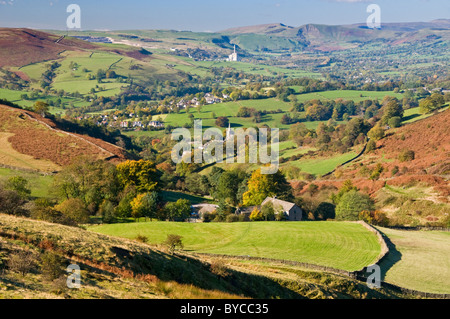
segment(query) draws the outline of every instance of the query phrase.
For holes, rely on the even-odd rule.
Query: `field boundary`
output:
[[[335,171],[341,167],[345,166],[345,165],[350,163],[361,157],[365,152],[367,148],[368,143],[366,143],[364,147],[360,153],[353,158],[339,165],[333,170],[331,172],[327,173],[326,174],[321,176],[322,178],[327,177],[334,173]]]

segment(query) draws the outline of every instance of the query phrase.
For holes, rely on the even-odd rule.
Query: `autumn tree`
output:
[[[319,104],[315,103],[307,108],[306,111],[306,116],[308,120],[313,121],[321,121],[330,119],[332,115],[333,110],[328,107],[321,104]]]
[[[259,209],[255,208],[251,213],[249,218],[253,221],[263,221],[264,219],[264,217],[262,213]]]
[[[34,104],[33,111],[36,113],[42,116],[43,117],[45,117],[49,109],[49,105],[46,103],[42,101],[38,101]]]
[[[170,202],[166,204],[165,209],[167,218],[171,221],[182,221],[190,217],[191,211],[191,204],[189,200],[185,199],[178,199],[177,202]]]
[[[114,165],[101,160],[96,160],[89,157],[81,157],[65,168],[55,176],[52,187],[52,192],[62,200],[73,198],[78,198],[84,201],[86,205],[91,212],[95,212],[105,199],[115,199],[120,191],[120,187],[118,182]]]
[[[156,217],[157,206],[158,202],[158,192],[151,192],[153,193],[139,194],[130,202],[131,207],[131,211],[132,217],[136,219],[142,217],[149,218],[151,219]]]
[[[430,113],[438,109],[443,105],[445,104],[445,101],[444,96],[438,93],[435,93],[430,96],[426,98],[421,100],[419,104],[419,109],[422,114],[425,114]]]
[[[385,130],[379,125],[375,125],[368,133],[368,137],[375,142],[376,142],[384,138],[385,136]]]
[[[262,174],[261,169],[257,169],[259,170],[254,171],[251,177],[248,182],[248,191],[243,194],[243,205],[246,206],[259,205],[268,197],[276,197],[282,200],[292,200],[292,188],[286,180],[283,174],[279,170],[274,174]]]
[[[396,99],[393,99],[386,103],[386,104],[383,108],[383,115],[381,121],[382,124],[384,125],[388,124],[389,120],[394,117],[398,117],[403,118],[404,112],[402,107]]]
[[[55,209],[76,222],[80,224],[87,224],[90,220],[90,216],[85,204],[81,199],[77,198],[72,198],[66,200],[60,204],[54,207]]]
[[[216,126],[224,128],[229,126],[229,119],[226,117],[218,117],[215,122]]]
[[[133,161],[129,160],[118,165],[116,168],[118,180],[119,182],[124,188],[131,185],[135,187],[138,193],[141,193],[157,191],[160,189],[160,179],[161,175],[159,171],[157,170],[154,162],[142,160],[138,161]]]

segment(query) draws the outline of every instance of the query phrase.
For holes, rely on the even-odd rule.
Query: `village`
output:
[[[144,129],[153,130],[161,130],[165,129],[165,125],[160,115],[178,111],[192,107],[199,107],[203,105],[210,105],[224,102],[230,99],[230,95],[223,94],[221,98],[215,96],[210,93],[206,93],[202,98],[195,97],[191,99],[181,98],[178,102],[174,101],[170,101],[167,105],[162,104],[155,108],[150,109],[140,109],[140,112],[131,111],[132,107],[131,106],[124,110],[107,110],[100,114],[89,113],[76,117],[77,120],[84,120],[95,119],[97,125],[101,126],[117,128],[124,130],[140,130]],[[149,114],[155,112],[155,109],[158,114]]]

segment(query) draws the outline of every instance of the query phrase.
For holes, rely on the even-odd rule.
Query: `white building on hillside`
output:
[[[235,62],[239,61],[239,59],[238,55],[236,51],[236,45],[234,45],[234,52],[229,56],[228,61]]]

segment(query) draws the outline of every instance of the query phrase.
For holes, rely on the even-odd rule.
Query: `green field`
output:
[[[56,96],[48,95],[44,96],[40,96],[35,99],[23,100],[21,96],[24,94],[29,94],[32,92],[24,91],[19,91],[1,88],[0,89],[0,98],[5,99],[16,104],[23,107],[31,107],[38,101],[47,101],[47,100],[51,101],[56,102],[57,99],[61,99],[61,102],[67,106],[71,103],[76,107],[86,106],[89,103],[82,100],[69,97],[63,97],[61,98]],[[53,114],[59,113],[64,114],[66,109],[51,106],[48,111]]]
[[[355,157],[358,154],[354,152],[351,152],[344,154],[326,158],[306,159],[305,160],[301,159],[297,161],[290,162],[284,165],[291,165],[299,168],[303,171],[315,175],[323,175],[328,173],[334,170],[338,166]]]
[[[390,96],[395,97],[401,100],[403,98],[403,94],[399,93],[395,93],[391,91],[371,91],[349,90],[334,90],[330,91],[312,93],[300,94],[297,96],[299,101],[303,102],[314,99],[325,100],[334,100],[340,98],[344,100],[351,100],[355,102],[358,102],[366,100],[382,100],[386,96]]]
[[[403,231],[384,228],[380,228],[380,231],[387,235],[391,241],[396,246],[391,251],[387,258],[381,265],[382,271],[385,276],[384,281],[403,287],[415,290],[433,293],[450,293],[450,232],[428,231]]]
[[[53,181],[53,176],[49,175],[45,176],[35,173],[28,173],[14,170],[5,168],[0,168],[0,183],[4,183],[10,178],[15,176],[19,176],[23,177],[28,180],[29,183],[28,186],[31,191],[31,197],[48,197],[50,194],[50,187]]]
[[[352,271],[357,270],[374,262],[380,252],[380,246],[375,235],[358,223],[336,222],[268,222],[229,223],[182,223],[160,222],[148,222],[146,223],[136,223],[95,226],[89,228],[90,230],[104,234],[133,239],[139,235],[147,236],[150,243],[157,244],[162,243],[168,234],[178,234],[184,237],[185,250],[206,253],[233,255],[240,255],[290,260],[314,264]]]
[[[407,124],[415,122],[429,117],[433,115],[433,113],[426,114],[422,114],[419,107],[415,107],[417,108],[413,108],[405,110],[402,124]],[[445,111],[447,109],[450,104],[448,102],[446,105],[439,110],[439,112]]]
[[[247,128],[265,125],[274,128],[287,129],[291,126],[280,122],[285,113],[289,113],[292,106],[288,103],[274,98],[269,99],[255,100],[248,100],[233,102],[225,102],[201,107],[201,112],[196,108],[191,108],[189,113],[193,115],[196,120],[202,120],[202,124],[204,129],[215,127],[216,118],[223,116],[228,118],[233,128]],[[246,107],[253,108],[260,111],[274,111],[280,109],[284,113],[271,114],[267,114],[262,117],[261,123],[254,123],[252,117],[247,118],[237,117],[240,107]],[[179,127],[190,122],[188,115],[184,109],[178,113],[170,113],[165,119],[166,125],[170,125],[175,127]],[[316,129],[320,123],[327,123],[327,121],[314,121],[312,122],[301,122],[309,129]],[[305,118],[305,112],[301,112],[299,116]],[[343,124],[343,121],[338,121],[337,124]]]
[[[178,59],[188,63],[188,65],[184,64],[177,64],[175,68],[185,72],[202,76],[207,74],[211,68],[233,68],[239,71],[249,74],[268,76],[283,75],[290,77],[299,77],[322,78],[321,73],[314,73],[305,71],[299,68],[297,69],[289,69],[261,64],[257,64],[242,62],[229,62],[207,61],[195,61],[191,59],[178,57]]]

